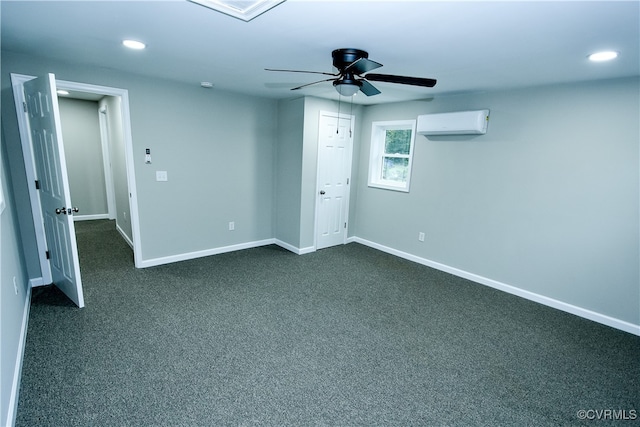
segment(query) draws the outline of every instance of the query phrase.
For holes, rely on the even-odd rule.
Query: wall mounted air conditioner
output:
[[[486,134],[489,117],[489,109],[484,110],[443,113],[420,115],[417,119],[417,133],[424,135],[452,135],[475,134]]]

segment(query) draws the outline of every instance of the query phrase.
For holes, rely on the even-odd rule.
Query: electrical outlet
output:
[[[13,280],[14,290],[16,295],[18,295],[18,289],[16,277],[14,275]]]
[[[419,241],[424,242],[425,238],[425,233],[423,232],[419,232],[418,239]]]
[[[235,222],[231,221],[228,226],[229,227],[229,231],[231,231],[235,230]]]

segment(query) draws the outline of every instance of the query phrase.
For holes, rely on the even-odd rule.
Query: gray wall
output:
[[[127,85],[130,91],[135,163],[143,258],[151,259],[273,238],[272,216],[274,195],[273,188],[273,163],[277,122],[277,105],[275,101],[203,89],[196,84],[192,86],[164,82],[160,84]],[[156,182],[154,173],[159,170],[168,172],[168,182]],[[144,150],[150,147],[153,164],[144,165]],[[227,224],[235,221],[235,231],[229,231]]]
[[[0,426],[11,425],[14,415],[16,401],[13,408],[9,408],[14,378],[14,374],[20,374],[15,371],[16,363],[20,363],[19,358],[19,349],[22,342],[21,331],[23,316],[29,302],[29,278],[23,255],[23,249],[19,235],[18,217],[12,188],[5,147],[4,131],[3,127],[0,131],[2,146],[0,152],[0,183],[4,195],[6,207],[0,216],[0,266],[1,278],[0,301],[0,367]],[[14,279],[17,285],[17,295],[14,289]]]
[[[81,210],[77,215],[79,217],[87,215],[101,215],[106,217],[108,210],[100,128],[98,116],[98,102],[59,97],[58,101],[59,105],[66,162],[72,203]]]
[[[355,235],[363,239],[634,324],[640,324],[639,231],[639,87],[637,78],[438,98],[432,101],[416,102],[366,107],[363,119]],[[483,108],[491,109],[488,134],[479,136],[416,137],[410,194],[367,187],[371,121],[415,118],[420,114]],[[426,242],[418,242],[418,232],[426,232]]]
[[[283,100],[278,103],[278,126],[276,156],[277,167],[275,169],[275,192],[276,196],[275,211],[275,223],[274,230],[276,239],[295,248],[300,249],[300,220],[303,144],[304,120],[304,98],[297,98],[290,100]]]

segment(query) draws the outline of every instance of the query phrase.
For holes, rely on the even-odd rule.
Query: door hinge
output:
[[[46,259],[50,259],[50,252],[47,250],[45,253]]]
[[[348,178],[347,177],[346,184],[349,185],[350,179]]]
[[[345,221],[344,226],[345,230],[347,228],[347,224]]]
[[[35,186],[36,190],[39,190],[40,189],[40,185],[39,180],[35,180]]]
[[[28,112],[27,105],[27,104],[24,100],[23,103],[23,109],[26,114]]]

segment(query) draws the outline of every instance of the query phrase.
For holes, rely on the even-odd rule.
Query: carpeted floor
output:
[[[350,243],[299,257],[273,245],[146,269],[134,269],[131,251],[109,221],[77,222],[77,234],[84,285],[86,308],[77,310],[56,288],[34,288],[16,426],[479,426],[638,425],[640,414],[640,338],[359,245]],[[616,421],[613,416],[632,418],[636,420]],[[607,419],[603,410],[617,410]]]

